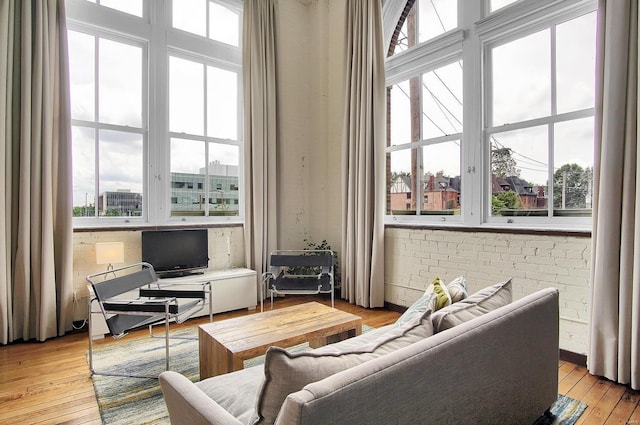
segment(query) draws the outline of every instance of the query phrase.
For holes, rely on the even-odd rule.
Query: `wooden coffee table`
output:
[[[270,346],[288,347],[308,341],[311,347],[316,347],[361,334],[363,320],[358,316],[335,309],[316,302],[311,302],[294,306],[201,325],[199,327],[200,380],[218,375],[242,369],[244,360],[263,355]]]

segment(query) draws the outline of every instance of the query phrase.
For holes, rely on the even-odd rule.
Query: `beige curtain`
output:
[[[63,334],[72,326],[72,278],[71,165],[68,73],[64,2],[60,0],[25,1],[19,0],[1,0],[0,5],[0,167],[3,178],[0,190],[0,343],[5,344],[15,340],[44,339]]]
[[[275,166],[277,155],[277,114],[276,89],[276,0],[244,0],[243,72],[244,86],[245,186],[246,193],[245,228],[246,264],[260,274],[267,270],[269,253],[277,247],[277,179]]]
[[[592,253],[592,299],[588,369],[592,373],[640,390],[640,253],[640,162],[637,127],[638,115],[638,1],[600,1],[598,15],[597,89],[595,139],[595,190],[593,214]]]
[[[346,92],[345,125],[343,134],[342,183],[343,210],[342,215],[342,297],[353,303],[366,307],[380,307],[384,305],[384,238],[385,136],[385,103],[384,54],[381,0],[351,0],[346,3],[346,69]]]

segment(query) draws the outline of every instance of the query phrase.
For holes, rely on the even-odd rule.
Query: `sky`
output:
[[[172,132],[204,135],[205,123],[208,137],[238,140],[237,98],[238,82],[236,73],[190,61],[184,57],[172,56],[169,63],[170,81],[169,125]],[[491,49],[493,77],[493,126],[547,116],[551,112],[550,63],[550,31],[546,30]],[[99,96],[100,120],[106,123],[140,128],[142,124],[143,46],[130,45],[102,39],[99,44]],[[595,12],[557,27],[557,108],[560,113],[593,106],[594,68]],[[462,83],[463,63],[456,61],[423,75],[423,139],[462,132]],[[98,172],[99,192],[124,189],[136,192],[143,192],[143,134],[102,129],[99,140],[100,164]],[[69,30],[72,113],[74,119],[93,120],[95,113],[95,38],[89,35]],[[535,184],[546,184],[549,159],[547,127],[538,127],[521,130],[495,133],[492,139],[495,146],[511,148],[523,178]],[[208,158],[203,143],[175,136],[169,145],[172,171],[196,173],[209,162],[217,160],[224,164],[239,165],[239,147],[210,142]],[[588,118],[555,125],[555,167],[574,161],[584,167],[593,164],[593,118]],[[93,130],[73,127],[74,178],[74,205],[92,204],[96,173]],[[449,0],[421,0],[422,9],[428,11],[420,16],[420,41],[425,41],[457,26],[455,3]],[[434,174],[441,170],[452,176],[460,175],[460,139],[429,146],[423,149],[424,170]],[[405,82],[396,85],[392,91],[391,145],[410,142],[409,84]],[[179,0],[180,7],[173,11],[172,26],[182,30],[206,37],[207,19],[207,0]],[[238,14],[209,1],[209,19],[210,37],[232,45],[239,45]],[[136,16],[142,16],[142,0],[92,0]],[[411,171],[409,151],[392,153],[391,171]],[[491,0],[492,11],[516,0]],[[206,118],[204,111],[204,98],[208,99]]]
[[[97,44],[94,36],[70,29],[68,33],[71,82],[72,119],[94,121],[96,113],[96,80],[97,82],[99,122],[138,129],[131,132],[114,129],[100,130],[98,147],[100,160],[97,173],[99,186],[98,192],[124,190],[142,193],[144,184],[144,158],[143,133],[146,126],[143,114],[143,57],[147,51],[144,44],[129,44],[102,38]],[[209,162],[218,161],[223,164],[239,165],[239,146],[220,143],[224,140],[238,140],[238,75],[234,72],[189,60],[175,52],[169,59],[169,130],[176,133],[186,133],[196,136],[205,136],[221,139],[208,144],[208,156],[205,153],[205,143],[174,136],[169,144],[170,166],[172,172],[199,173]],[[204,0],[181,0],[175,4],[182,6],[173,11],[172,24],[175,28],[204,36],[207,30],[207,3],[209,8],[210,38],[235,46],[239,46],[239,15],[215,2]],[[95,147],[94,129],[75,125],[72,131],[73,147],[73,178],[74,206],[93,204],[96,180]],[[142,17],[142,0],[87,0],[131,14]],[[96,52],[98,52],[98,70],[94,69]],[[207,112],[205,117],[205,100]]]
[[[552,111],[551,74],[551,31],[547,29],[514,41],[489,47],[490,63],[492,74],[491,110],[493,115],[489,128],[501,125],[550,116]],[[557,78],[556,101],[557,113],[564,113],[593,107],[595,82],[595,36],[596,16],[595,12],[556,26],[556,74]],[[461,132],[462,110],[462,61],[457,61],[422,75],[423,95],[422,140]],[[532,183],[544,185],[548,180],[549,148],[549,130],[547,125],[525,129],[491,134],[494,147],[511,148],[522,178]],[[593,118],[584,118],[554,125],[554,169],[566,163],[577,163],[583,167],[593,166]],[[391,102],[391,145],[410,143],[409,83],[405,81],[393,86]],[[434,174],[442,170],[449,176],[460,176],[460,141],[450,141],[424,148],[424,171]],[[441,33],[454,27],[456,23],[447,17],[456,14],[451,8],[452,2],[434,0],[420,2],[429,17],[420,18],[420,28],[427,23],[430,31],[419,35],[421,41],[439,34],[432,29],[440,24]],[[391,155],[391,172],[410,172],[410,153],[394,151]],[[491,1],[494,10],[515,0]]]

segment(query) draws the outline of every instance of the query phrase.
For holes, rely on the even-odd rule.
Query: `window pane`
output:
[[[143,158],[143,139],[142,135],[127,132],[100,130],[99,149],[99,184],[98,215],[103,216],[142,216],[143,171],[144,167]]]
[[[209,24],[210,38],[215,40],[235,46],[239,46],[239,17],[237,13],[215,2],[209,2]]]
[[[426,212],[435,211],[439,214],[459,214],[460,210],[460,196],[461,190],[460,167],[460,141],[453,141],[423,147],[423,164],[424,176],[423,181],[424,189],[422,210]]]
[[[548,130],[546,126],[530,128],[490,135],[491,145],[492,215],[547,215],[546,183],[548,179]]]
[[[583,119],[570,121],[556,124],[554,138],[554,214],[564,215],[562,211],[556,209],[591,209],[592,204],[593,182],[594,142],[594,119],[590,117]],[[570,214],[590,215],[589,211],[574,211]]]
[[[100,0],[100,4],[104,6],[108,7],[127,13],[140,17],[144,16],[143,15],[142,0]]]
[[[95,131],[91,128],[72,126],[72,133],[73,191],[73,217],[86,217],[95,215],[95,150]]]
[[[516,2],[518,0],[490,0],[490,12],[493,12],[508,5]]]
[[[593,12],[557,26],[557,43],[556,47],[557,67],[557,107],[558,113],[563,113],[593,107],[595,95],[595,48],[596,26],[596,13]]]
[[[550,30],[545,30],[492,49],[491,56],[491,65],[493,96],[493,126],[522,121],[551,115],[550,40]]]
[[[237,140],[238,111],[237,106],[238,94],[237,85],[238,77],[236,73],[213,67],[207,67],[207,98],[208,102],[207,115],[207,132],[209,136],[220,138]]]
[[[171,187],[171,216],[183,216],[188,215],[201,216],[205,214],[206,207],[205,190],[205,167],[206,163],[205,146],[205,142],[172,138],[171,143],[170,163],[171,175],[170,183]]]
[[[212,143],[209,146],[209,151],[208,172],[210,181],[208,203],[209,201],[209,215],[237,216],[239,212],[239,147],[235,146]]]
[[[398,215],[409,214],[415,214],[416,209],[414,200],[412,194],[416,183],[413,178],[412,169],[412,156],[415,165],[416,153],[416,149],[409,149],[400,151],[392,152],[388,156],[390,171],[390,185],[388,188],[388,214]]]
[[[142,48],[104,39],[100,39],[99,44],[99,100],[100,122],[137,127],[142,127]]]
[[[204,68],[202,64],[170,56],[170,131],[175,132],[183,132],[196,135],[204,135]]]
[[[447,0],[420,0],[419,5],[419,34],[418,38],[419,42],[423,42],[446,32],[457,27],[457,1]]]
[[[462,132],[462,67],[460,61],[424,74],[422,79],[423,101],[423,131],[422,140]]]
[[[390,87],[390,108],[389,112],[390,144],[393,145],[408,143],[412,141],[411,134],[411,115],[410,92],[410,82],[407,80]]]
[[[95,39],[93,36],[73,31],[68,31],[69,61],[71,104],[71,113],[73,119],[95,121]]]
[[[206,31],[206,0],[174,0],[172,3],[172,23],[173,27],[179,29],[205,37],[207,36]]]

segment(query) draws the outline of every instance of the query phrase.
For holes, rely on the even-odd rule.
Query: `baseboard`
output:
[[[559,351],[559,356],[560,360],[569,362],[575,364],[579,366],[586,367],[587,363],[587,356],[583,354],[580,354],[565,350],[561,349]]]
[[[385,301],[384,307],[388,310],[396,312],[403,313],[407,310],[407,307],[402,306],[386,302]]]

